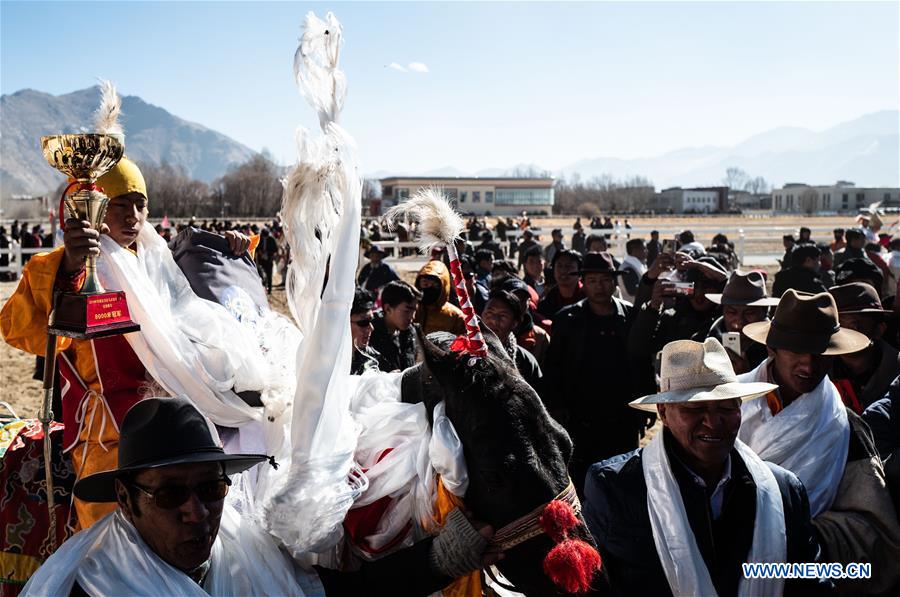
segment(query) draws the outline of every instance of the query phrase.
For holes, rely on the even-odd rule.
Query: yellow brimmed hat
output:
[[[98,179],[98,185],[103,188],[104,192],[110,199],[133,192],[141,193],[145,198],[148,198],[145,181],[142,174],[136,164],[128,158],[123,156],[115,166],[108,172]]]

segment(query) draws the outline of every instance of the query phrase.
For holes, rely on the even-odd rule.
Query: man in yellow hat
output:
[[[0,312],[0,331],[8,344],[33,354],[43,355],[46,347],[48,318],[52,309],[54,291],[78,291],[85,280],[85,260],[88,255],[100,256],[102,233],[121,247],[135,251],[135,244],[148,216],[148,194],[143,176],[135,163],[124,156],[116,166],[98,180],[98,184],[110,198],[104,221],[99,230],[91,228],[89,222],[70,218],[66,221],[63,245],[50,252],[35,255],[26,266],[18,287]],[[78,478],[116,466],[118,429],[124,414],[156,384],[140,359],[123,335],[86,340],[57,338],[58,364],[63,392],[62,419],[65,425],[64,448],[71,456]],[[75,501],[79,524],[84,529],[113,509],[110,505]],[[247,250],[251,240],[237,233],[229,233],[228,238],[232,251],[239,254]]]

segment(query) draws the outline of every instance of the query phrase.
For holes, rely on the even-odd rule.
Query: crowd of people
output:
[[[466,285],[481,321],[501,339],[524,379],[536,390],[552,416],[564,426],[575,444],[568,471],[581,495],[612,585],[618,594],[664,593],[676,574],[654,554],[654,541],[670,532],[647,517],[648,486],[642,481],[640,440],[660,417],[664,449],[687,510],[685,523],[699,544],[690,557],[706,566],[717,594],[738,593],[740,566],[757,547],[752,514],[756,476],[772,469],[775,501],[781,501],[788,538],[781,562],[872,562],[870,581],[837,581],[838,590],[852,594],[890,592],[900,588],[900,524],[897,517],[900,500],[900,426],[892,400],[900,391],[900,360],[896,302],[900,261],[889,251],[899,245],[883,233],[877,210],[858,219],[859,227],[834,231],[834,242],[814,242],[809,228],[800,228],[799,238],[785,237],[786,254],[773,280],[765,270],[740,271],[733,245],[720,233],[705,247],[688,229],[664,245],[655,230],[649,239],[629,238],[622,262],[608,252],[606,235],[589,234],[578,251],[565,244],[558,229],[544,246],[527,227],[513,250],[499,253],[492,234],[473,218],[466,239],[458,244]],[[452,292],[446,251],[435,251],[411,284],[401,280],[380,249],[372,248],[360,275],[354,319],[354,374],[371,367],[390,372],[414,361],[418,339],[411,327],[462,334],[464,319]],[[785,585],[793,594],[831,592],[831,580],[817,579]],[[406,318],[388,326],[375,322],[396,321],[398,299]],[[677,376],[688,357],[696,362]]]
[[[492,232],[475,218],[457,244],[463,285],[480,321],[573,442],[568,471],[603,563],[593,587],[600,594],[888,594],[900,587],[900,456],[900,425],[892,401],[900,391],[900,338],[895,316],[898,279],[891,256],[892,239],[867,242],[878,229],[876,211],[857,228],[836,232],[833,244],[815,243],[806,228],[793,240],[774,281],[762,270],[740,271],[732,243],[721,233],[706,247],[687,229],[674,242],[628,237],[621,261],[608,251],[608,234],[585,231],[576,220],[571,247],[557,229],[543,245],[526,221],[501,220]],[[260,454],[226,454],[210,435],[204,417],[188,400],[145,398],[157,365],[119,335],[91,340],[61,339],[66,451],[75,468],[76,523],[93,542],[104,531],[144,540],[132,555],[140,565],[167,576],[167,591],[201,587],[254,592],[254,586],[290,592],[295,585],[277,584],[293,562],[277,549],[269,555],[267,571],[242,572],[237,523],[222,506],[232,474],[267,460]],[[386,260],[386,251],[374,243],[382,229],[377,222],[364,226],[363,253],[368,262],[359,269],[349,323],[352,340],[351,374],[405,371],[420,362],[423,338],[438,331],[464,337],[468,329],[446,249],[437,249],[408,283]],[[455,509],[438,535],[350,572],[315,566],[302,578],[327,594],[428,594],[502,556],[491,548],[492,531]],[[0,315],[0,328],[7,343],[38,355],[43,354],[52,291],[77,289],[85,277],[84,257],[100,253],[100,232],[77,220],[68,220],[62,248],[35,257]],[[179,237],[195,235],[196,242],[256,266],[260,279],[244,283],[253,300],[272,285],[272,272],[285,250],[280,221],[259,229],[215,221],[189,222],[167,241],[179,260]],[[107,233],[120,249],[133,247],[146,220],[148,193],[136,165],[124,159],[102,182],[111,196]],[[740,566],[747,562],[826,562],[871,564],[869,578],[750,578]],[[129,587],[126,570],[77,568],[64,582],[73,596]],[[218,533],[236,560],[210,559]],[[241,392],[235,383],[233,397],[261,407],[259,393]],[[57,582],[61,575],[44,567],[35,579]],[[201,239],[203,233],[224,237],[220,246]],[[408,581],[398,590],[394,576],[403,572]],[[512,226],[522,231],[511,244],[507,233]]]

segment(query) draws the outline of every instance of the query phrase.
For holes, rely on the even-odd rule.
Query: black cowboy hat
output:
[[[373,253],[377,253],[385,257],[388,253],[387,250],[377,245],[372,244],[364,253],[364,257],[369,258]]]
[[[854,353],[867,347],[870,342],[868,337],[854,330],[843,328],[839,325],[838,309],[833,296],[826,292],[813,295],[788,289],[781,298],[772,321],[758,322],[747,324],[742,331],[750,339],[774,349],[784,349],[801,354],[835,355]]]
[[[617,270],[614,264],[612,255],[607,252],[589,252],[584,255],[582,266],[577,273],[583,275],[590,273],[605,273],[611,275],[622,275],[624,272]]]
[[[226,454],[213,438],[208,421],[186,398],[148,398],[137,403],[126,414],[122,424],[119,442],[117,469],[97,473],[84,477],[75,483],[74,495],[85,502],[116,502],[115,480],[128,473],[166,466],[210,462],[222,463],[226,475],[238,473],[270,458],[264,455],[250,454]]]
[[[884,309],[877,291],[871,285],[861,282],[853,282],[841,285],[833,286],[827,290],[834,298],[839,314],[869,314],[883,316],[891,316],[891,312]]]
[[[779,299],[768,296],[765,279],[759,271],[751,271],[746,273],[734,271],[726,284],[722,293],[714,294],[706,294],[706,298],[715,304],[730,305],[737,305],[766,307],[777,306]]]

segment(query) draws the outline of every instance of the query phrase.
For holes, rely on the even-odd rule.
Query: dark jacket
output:
[[[580,283],[572,297],[567,299],[562,296],[559,290],[559,287],[555,285],[549,288],[545,287],[544,294],[537,306],[537,311],[546,318],[553,319],[558,312],[565,307],[576,303],[586,297]]]
[[[890,386],[886,395],[866,408],[862,416],[863,420],[869,425],[874,441],[877,450],[883,460],[887,460],[900,446],[900,412],[896,405],[900,395],[900,376]]]
[[[895,348],[881,339],[874,344],[873,349],[878,351],[878,366],[867,375],[861,376],[854,376],[847,368],[839,358],[835,359],[829,376],[841,392],[845,405],[855,410],[856,406],[850,398],[844,394],[846,386],[837,382],[844,380],[850,383],[860,410],[856,411],[860,414],[871,404],[885,396],[894,381],[900,373],[900,356]]]
[[[404,370],[414,365],[416,361],[416,335],[412,327],[404,331],[399,331],[395,334],[389,333],[384,318],[384,313],[380,311],[374,314],[373,323],[373,331],[369,341],[369,346],[377,351],[378,368],[382,371],[389,372],[399,370]]]
[[[387,263],[381,262],[375,268],[371,262],[363,266],[358,276],[357,284],[367,290],[375,292],[379,290],[389,282],[399,279],[398,273]]]
[[[695,311],[688,298],[679,298],[673,307],[660,312],[652,308],[649,302],[644,303],[637,311],[629,337],[628,351],[635,356],[653,357],[668,343],[675,340],[686,339],[702,341],[722,311],[718,308],[702,312]]]
[[[615,595],[672,595],[656,550],[648,512],[647,491],[642,465],[642,449],[595,464],[589,471],[585,482],[584,517],[597,543]],[[721,515],[713,521],[706,490],[694,482],[691,475],[677,459],[670,456],[674,475],[679,485],[690,525],[719,596],[736,595],[742,572],[741,563],[745,562],[751,546],[756,512],[756,486],[743,461],[733,449],[731,479],[726,485]],[[767,463],[778,481],[784,507],[788,562],[816,562],[821,552],[810,521],[808,497],[802,484],[795,475],[771,463]],[[830,594],[831,586],[813,581],[787,580],[785,584],[785,595]]]
[[[781,270],[775,274],[772,291],[772,296],[778,298],[788,289],[816,294],[823,292],[827,292],[827,288],[818,273],[803,266],[793,266]]]
[[[574,450],[570,465],[571,475],[578,489],[588,467],[593,463],[613,455],[629,451],[637,447],[639,429],[643,419],[639,413],[627,406],[628,402],[651,388],[640,385],[641,377],[636,374],[641,367],[625,350],[634,312],[630,303],[614,298],[615,312],[612,316],[598,317],[592,313],[585,299],[560,311],[553,320],[551,344],[543,364],[546,403],[551,414],[564,426],[574,442]]]

